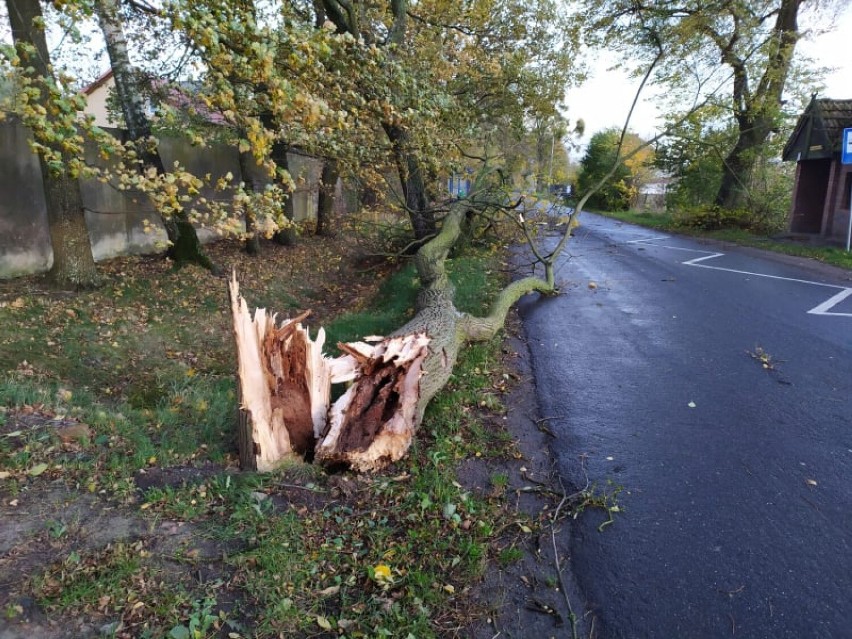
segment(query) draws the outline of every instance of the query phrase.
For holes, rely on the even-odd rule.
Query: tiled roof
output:
[[[85,95],[90,95],[109,80],[109,79],[113,77],[113,73],[112,69],[109,69],[95,80],[84,88],[83,87],[82,93]]]
[[[795,128],[784,149],[783,160],[788,161],[829,158],[840,151],[842,133],[845,128],[852,128],[852,99],[839,99],[818,98],[814,96],[805,111],[799,118]]]
[[[818,110],[818,117],[822,128],[828,138],[834,142],[832,151],[839,151],[841,142],[842,132],[844,128],[852,128],[852,99],[837,100],[833,99],[816,99]]]

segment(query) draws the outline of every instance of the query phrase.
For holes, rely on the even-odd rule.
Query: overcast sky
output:
[[[581,141],[585,145],[594,133],[603,129],[622,126],[634,96],[637,84],[628,79],[621,71],[606,71],[616,60],[599,57],[599,62],[590,72],[589,80],[580,87],[570,89],[566,101],[568,108],[567,115],[573,124],[579,117],[585,121],[586,133]],[[815,59],[821,66],[838,68],[825,78],[826,89],[820,96],[839,99],[852,98],[852,8],[846,8],[836,22],[832,31],[810,40],[803,40],[797,46],[797,53],[802,53]],[[646,91],[647,97],[638,105],[631,121],[631,129],[643,137],[653,137],[658,121],[658,112],[653,103],[653,88]]]

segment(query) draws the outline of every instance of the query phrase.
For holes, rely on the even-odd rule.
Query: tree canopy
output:
[[[644,3],[625,0],[584,0],[584,18],[592,27],[587,32],[589,41],[595,44],[605,43],[629,53],[638,70],[654,65],[654,81],[665,86],[671,99],[671,121],[677,121],[683,112],[698,104],[711,105],[714,114],[733,124],[736,134],[722,154],[721,175],[713,201],[719,208],[736,209],[748,206],[752,177],[763,147],[773,133],[782,125],[785,115],[783,108],[790,79],[796,75],[795,48],[802,35],[799,25],[800,12],[819,9],[821,3],[805,0],[722,0],[677,2],[662,0]]]
[[[193,100],[218,117],[218,126],[179,109],[164,110],[154,126],[178,132],[199,145],[228,138],[270,177],[271,185],[258,191],[236,185],[221,185],[232,197],[224,206],[195,198],[199,179],[179,167],[155,174],[142,170],[147,127],[132,126],[131,143],[118,143],[78,116],[84,105],[73,95],[82,78],[67,77],[63,96],[56,96],[56,106],[76,123],[61,139],[76,155],[70,160],[74,173],[107,179],[149,194],[166,221],[188,208],[191,222],[205,220],[223,230],[236,230],[233,216],[255,211],[252,227],[269,234],[287,224],[280,207],[294,188],[284,153],[291,147],[332,162],[342,176],[398,195],[397,204],[410,218],[415,237],[422,239],[435,232],[438,178],[461,168],[477,167],[483,159],[500,164],[508,135],[519,141],[536,122],[552,122],[558,130],[559,110],[566,86],[580,77],[574,59],[579,31],[561,4],[552,0],[532,4],[511,0],[459,4],[435,0],[415,4],[394,0],[367,5],[326,0],[319,2],[286,1],[256,4],[249,0],[218,2],[176,0],[155,6],[142,2],[93,4],[72,0],[56,5],[42,29],[65,25],[79,36],[99,15],[101,27],[123,31],[134,73],[121,74],[120,91],[133,78],[137,95],[123,102],[140,104],[140,97],[167,92],[178,77],[194,79]],[[108,168],[83,165],[82,148],[93,142],[112,160]],[[95,59],[83,37],[62,39],[62,50],[84,58]],[[20,59],[4,49],[2,63],[9,74],[21,76]],[[8,108],[21,113],[19,101]]]
[[[593,135],[580,164],[580,171],[577,178],[577,191],[584,194],[590,191],[609,174],[615,164],[615,171],[588,201],[590,206],[607,211],[627,210],[636,198],[642,185],[646,182],[653,165],[653,152],[636,134],[627,133],[621,143],[622,133],[619,129],[607,129]]]

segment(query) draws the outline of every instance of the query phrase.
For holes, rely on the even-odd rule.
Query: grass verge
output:
[[[150,262],[125,260],[113,266],[111,284],[100,290],[67,298],[32,293],[27,282],[4,284],[0,313],[0,439],[0,544],[13,537],[0,560],[0,610],[9,624],[43,617],[45,636],[84,636],[88,628],[113,637],[416,637],[451,636],[471,613],[468,595],[491,555],[510,562],[493,548],[496,531],[506,529],[506,506],[498,494],[472,494],[457,480],[455,466],[464,458],[512,455],[513,443],[503,431],[483,426],[477,411],[501,411],[505,380],[500,371],[499,342],[474,345],[463,352],[448,387],[433,402],[409,457],[380,475],[327,474],[308,464],[294,463],[266,476],[237,472],[232,440],[235,405],[232,341],[222,282],[200,271],[171,272]],[[250,301],[286,291],[285,306],[304,306],[341,293],[345,281],[353,293],[349,312],[339,313],[344,304],[321,309],[331,344],[400,327],[413,311],[417,283],[411,266],[398,270],[376,288],[371,273],[352,283],[351,269],[327,270],[318,280],[307,281],[319,254],[334,250],[304,247],[302,269],[292,253],[282,253],[291,281],[280,281],[281,263],[269,258],[246,275],[244,288]],[[479,312],[500,285],[495,255],[485,251],[450,260],[461,308]]]

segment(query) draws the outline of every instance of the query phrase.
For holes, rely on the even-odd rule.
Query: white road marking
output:
[[[626,242],[627,244],[642,243],[650,242],[662,239],[669,239],[669,236],[656,236],[649,238],[643,238]]]
[[[724,253],[714,252],[657,244],[660,248],[697,253],[707,253],[703,256],[682,262],[681,264],[694,267],[778,280],[834,289],[841,291],[829,299],[806,312],[809,314],[831,316],[852,317],[852,313],[831,312],[832,309],[852,295],[852,288],[808,280],[747,271],[705,264],[703,262],[725,256]],[[657,236],[630,241],[626,244],[648,243],[670,238],[666,236]]]
[[[830,309],[852,295],[852,288],[847,288],[821,304],[808,311],[808,314],[852,317],[852,313],[830,312]]]

